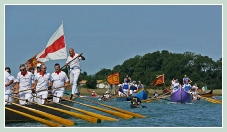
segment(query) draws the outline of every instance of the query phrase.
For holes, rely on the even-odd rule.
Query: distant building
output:
[[[79,82],[80,87],[81,86],[85,86],[87,81],[88,80],[83,80]]]
[[[108,83],[105,81],[101,80],[97,80],[97,82],[96,87],[99,88],[108,88]]]

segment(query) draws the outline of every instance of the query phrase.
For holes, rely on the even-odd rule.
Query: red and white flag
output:
[[[37,61],[44,62],[51,60],[66,59],[67,57],[66,45],[64,37],[63,22],[58,29],[56,31],[51,37],[48,42],[46,48],[36,56]]]

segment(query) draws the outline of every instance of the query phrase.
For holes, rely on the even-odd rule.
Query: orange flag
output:
[[[36,68],[37,67],[37,63],[45,64],[42,62],[37,61],[37,57],[36,59],[37,54],[31,58],[28,60],[27,59],[26,65],[27,63],[27,67],[28,69],[32,67],[32,68]]]
[[[156,80],[153,81],[151,85],[154,86],[161,84],[165,83],[164,82],[164,74],[158,76],[157,75]]]
[[[107,79],[108,83],[111,84],[119,84],[120,83],[119,78],[119,72],[111,74],[107,77]]]

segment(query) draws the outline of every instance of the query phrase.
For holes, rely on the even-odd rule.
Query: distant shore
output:
[[[79,88],[80,90],[81,95],[91,95],[91,94],[94,90],[98,95],[102,95],[108,90],[105,88],[94,89],[84,88]],[[155,90],[158,94],[162,94],[163,93],[162,90],[150,89],[145,89],[149,92],[149,96],[153,96]],[[217,89],[213,90],[213,95],[216,96],[222,96],[222,89]],[[211,90],[207,90],[204,92],[208,92]],[[111,94],[113,94],[112,92]]]

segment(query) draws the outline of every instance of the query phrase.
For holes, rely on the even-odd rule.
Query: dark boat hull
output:
[[[22,115],[20,115],[11,111],[7,110],[5,110],[5,123],[18,122],[24,122],[33,121],[33,120]],[[28,107],[45,112],[58,116],[62,117],[66,117],[67,115],[61,112],[59,112],[55,110],[50,109],[39,105],[22,105]],[[33,115],[37,117],[44,118],[44,117],[40,115],[23,108],[15,105],[6,105],[8,108],[15,109],[15,110],[23,112],[28,114]],[[61,105],[55,104],[48,104],[48,106],[49,106],[65,110],[72,110],[69,108],[65,107]],[[60,103],[65,104],[71,106],[73,106],[74,103],[66,101],[63,101]]]
[[[171,102],[184,103],[191,103],[192,99],[191,94],[185,91],[181,88],[178,89],[178,90],[171,94],[170,99]]]
[[[213,90],[210,91],[210,92],[199,94],[200,95],[204,97],[212,97],[213,95]]]

